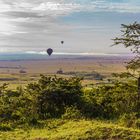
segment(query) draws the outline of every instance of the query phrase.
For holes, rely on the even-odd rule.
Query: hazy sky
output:
[[[120,47],[109,47],[113,43],[111,39],[120,34],[120,28],[122,23],[127,24],[132,23],[136,21],[140,22],[140,0],[0,0],[0,52],[35,51],[41,51],[45,50],[50,47],[54,49],[55,52],[69,52],[100,53],[110,53],[127,52],[127,50]],[[61,40],[65,41],[64,45],[60,44]]]

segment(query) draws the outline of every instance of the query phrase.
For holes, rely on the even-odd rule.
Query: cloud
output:
[[[130,3],[116,3],[118,2],[114,3],[109,3],[103,2],[101,3],[97,3],[95,7],[96,10],[99,11],[107,11],[111,12],[109,11],[114,12],[123,12],[128,13],[126,12],[131,13],[140,13],[140,5],[133,5]]]
[[[72,3],[60,3],[56,2],[58,3],[54,2],[44,2],[46,3],[41,3],[40,5],[33,8],[32,9],[32,10],[43,11],[70,11],[76,9],[80,7],[80,5],[75,3],[76,4]]]
[[[94,42],[99,40],[97,39],[93,39],[94,35],[99,31],[106,32],[113,29],[109,29],[102,27],[100,23],[99,27],[93,27],[94,22],[89,20],[89,19],[94,20],[94,19],[89,18],[87,22],[91,22],[91,25],[84,25],[84,24],[80,26],[76,24],[71,22],[65,23],[61,17],[70,15],[72,13],[79,12],[89,12],[93,13],[106,11],[111,12],[121,12],[128,13],[126,12],[135,13],[140,13],[140,4],[134,3],[133,1],[123,0],[125,2],[113,2],[113,0],[0,0],[0,38],[1,42],[0,43],[0,47],[7,46],[6,48],[11,47],[10,51],[14,49],[17,50],[32,50],[34,47],[37,51],[41,48],[46,48],[46,46],[53,47],[57,47],[59,48],[56,42],[60,42],[60,40],[64,38],[68,38],[69,44],[72,46],[68,51],[72,48],[73,49],[79,49],[77,46],[77,48],[73,45],[82,46],[87,46],[86,41],[88,41],[90,45]],[[101,41],[98,42],[100,46],[104,45]],[[94,16],[93,14],[88,16]],[[71,43],[72,41],[77,43]],[[85,17],[84,20],[88,19]],[[96,34],[95,38],[98,36]],[[100,38],[100,35],[97,37]],[[87,39],[90,38],[90,41]]]
[[[15,0],[0,0],[0,17],[1,21],[0,26],[0,33],[4,35],[8,35],[8,36],[16,33],[20,34],[25,33],[29,33],[29,34],[33,32],[40,33],[44,34],[44,31],[51,30],[52,28],[52,32],[56,31],[61,27],[56,27],[60,24],[57,21],[58,17],[69,14],[69,13],[78,8],[78,4],[66,3],[65,4],[64,0],[49,0],[44,2],[44,0],[33,0],[35,1],[27,0],[21,0],[23,1]]]
[[[53,15],[58,16],[63,15],[76,11],[107,11],[126,12],[139,13],[140,11],[140,4],[138,0],[120,0],[122,1],[116,0],[117,1],[113,0],[45,0],[47,1],[41,0],[33,0],[35,1],[29,0],[21,0],[23,1],[15,0],[0,0],[0,13],[3,12],[10,12],[15,11],[12,13],[17,12],[23,12],[35,14],[50,15],[48,14],[55,16]]]
[[[37,13],[32,12],[20,11],[8,11],[3,13],[5,14],[3,15],[6,15],[12,18],[38,18],[43,17]]]
[[[21,12],[25,11],[23,12],[37,13],[46,12],[46,15],[52,14],[53,12],[53,15],[58,15],[58,16],[62,14],[62,15],[71,11],[75,10],[79,8],[80,4],[72,3],[65,3],[65,0],[60,1],[60,0],[51,1],[51,0],[43,2],[45,1],[43,0],[38,0],[38,2],[36,1],[37,2],[32,1],[32,2],[28,0],[28,1],[25,0],[21,1],[13,0],[12,2],[8,1],[5,1],[5,2],[1,0],[0,2],[1,6],[0,13],[3,12],[13,12],[11,11],[16,12]]]
[[[84,11],[90,11],[94,12],[98,11],[97,12],[101,11],[114,12],[118,12],[133,13],[140,13],[140,4],[139,0],[73,0],[74,3],[80,4],[81,9],[79,10]]]
[[[81,53],[76,53],[72,52],[74,53],[70,52],[53,52],[53,55],[66,55],[79,56],[121,56],[121,54],[117,54],[113,53],[114,54],[100,53],[87,52]],[[26,54],[33,54],[46,55],[47,54],[46,51],[25,51]]]

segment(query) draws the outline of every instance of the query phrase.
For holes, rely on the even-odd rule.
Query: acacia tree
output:
[[[134,56],[128,63],[127,61],[127,67],[126,65],[127,71],[127,73],[123,73],[123,75],[131,76],[137,79],[138,83],[138,93],[140,96],[140,24],[136,22],[132,23],[134,24],[125,25],[125,24],[120,25],[122,26],[122,30],[121,31],[122,35],[119,37],[115,37],[117,38],[113,39],[114,43],[113,45],[122,45],[126,48],[130,48],[131,52],[135,55]]]

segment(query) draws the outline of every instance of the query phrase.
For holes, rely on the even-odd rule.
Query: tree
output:
[[[47,77],[43,75],[42,74],[40,80],[36,83],[31,83],[27,86],[26,90],[27,94],[34,96],[34,99],[33,99],[35,107],[34,108],[36,113],[39,114],[39,115],[41,119],[45,119],[49,117],[57,117],[61,116],[64,112],[65,111],[65,107],[69,107],[73,105],[77,107],[78,108],[80,108],[81,104],[82,89],[81,80],[82,79],[78,78],[75,77],[67,79],[63,78],[59,78],[55,76],[53,77]]]
[[[127,65],[126,67],[128,71],[127,73],[123,73],[122,75],[124,75],[131,76],[137,79],[138,83],[138,95],[140,95],[140,24],[136,22],[135,22],[132,24],[128,25],[122,24],[122,29],[121,31],[122,33],[121,37],[115,37],[117,38],[113,39],[114,43],[113,45],[122,45],[126,48],[130,48],[131,52],[134,54],[134,58],[132,58],[128,63],[127,61]]]

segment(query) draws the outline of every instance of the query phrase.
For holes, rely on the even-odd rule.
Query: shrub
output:
[[[62,119],[78,119],[82,118],[82,114],[81,114],[80,110],[78,110],[76,106],[71,106],[69,107],[65,107],[65,111],[63,115],[62,114]]]
[[[0,123],[0,131],[9,131],[13,129],[11,125],[8,123]]]
[[[33,108],[34,112],[35,112],[40,115],[38,116],[42,119],[44,119],[48,118],[48,113],[50,117],[59,117],[64,113],[66,105],[67,106],[69,106],[74,105],[78,107],[80,107],[81,102],[82,88],[81,83],[81,79],[77,78],[63,79],[65,78],[49,77],[41,76],[41,79],[37,82],[39,83],[32,83],[28,85],[26,91],[28,95],[34,96],[34,97],[33,101],[35,106]]]
[[[123,126],[130,127],[136,127],[136,123],[137,119],[136,113],[132,113],[130,114],[122,114],[124,115],[120,116],[119,120],[119,123],[123,125]]]
[[[89,117],[99,117],[107,119],[119,118],[122,115],[126,113],[126,114],[130,114],[134,112],[138,112],[139,108],[138,107],[138,102],[137,90],[136,86],[130,83],[126,83],[118,82],[120,83],[115,83],[111,85],[104,85],[96,87],[93,89],[89,91],[90,90],[85,90],[84,94],[83,95],[83,100],[84,104],[83,109],[84,114]]]

